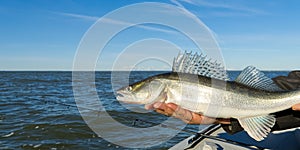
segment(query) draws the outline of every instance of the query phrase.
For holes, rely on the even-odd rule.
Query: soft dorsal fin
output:
[[[238,120],[240,124],[248,134],[251,137],[257,141],[260,141],[264,139],[270,133],[271,129],[275,124],[276,119],[271,115],[266,115],[264,116],[260,116],[248,118],[242,118],[238,119]]]
[[[212,60],[201,54],[199,55],[198,53],[192,54],[192,52],[189,53],[187,52],[183,53],[179,53],[177,57],[175,58],[174,58],[172,70],[173,72],[177,72],[193,74],[204,76],[217,79],[224,80],[229,80],[227,73],[225,69],[222,65],[222,64],[215,61],[213,62]]]
[[[239,83],[253,88],[268,91],[273,92],[280,91],[284,91],[276,85],[271,78],[268,77],[262,72],[256,68],[252,66],[248,66],[242,71],[235,81]]]

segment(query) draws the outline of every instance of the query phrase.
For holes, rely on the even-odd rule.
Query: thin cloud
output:
[[[180,1],[191,4],[196,5],[198,4],[194,1],[192,0],[178,0]],[[175,1],[177,0],[173,0]]]
[[[129,22],[118,20],[107,18],[102,18],[94,16],[90,16],[79,14],[69,13],[60,12],[56,13],[65,16],[79,19],[89,21],[94,21],[94,22],[99,20],[100,18],[103,23],[106,23],[114,25],[121,25],[132,26],[136,26],[136,27],[152,31],[156,31],[171,34],[178,34],[178,32],[171,30],[165,29],[154,27],[142,25],[137,25]]]
[[[212,16],[221,17],[247,17],[252,16],[251,14],[243,12],[212,12],[208,15]]]
[[[101,20],[105,23],[114,24],[122,25],[126,25],[131,26],[136,25],[136,27],[152,31],[156,31],[166,33],[172,34],[176,34],[178,33],[172,30],[164,29],[163,29],[155,27],[148,26],[142,25],[138,25],[128,22],[117,20],[112,19],[108,18],[104,18]]]
[[[92,21],[96,21],[101,17],[91,16],[90,16],[78,14],[71,13],[57,12],[57,14],[65,16],[79,19],[83,20]]]
[[[268,49],[258,48],[222,48],[223,51],[230,52],[259,52],[257,53],[262,52],[270,52],[274,53],[275,52],[280,52],[283,50],[281,49],[276,49],[272,48]]]
[[[223,35],[219,37],[222,39],[227,43],[231,42],[235,43],[274,43],[273,46],[276,45],[276,47],[279,47],[285,45],[292,45],[296,46],[299,45],[299,40],[300,40],[299,36],[292,34],[280,34],[280,36],[274,36],[274,34],[252,33],[254,34],[231,35],[233,34],[227,35]],[[271,46],[272,45],[268,46],[271,47]],[[257,44],[259,45],[261,44]]]
[[[193,5],[197,6],[201,6],[211,8],[217,8],[226,9],[232,11],[237,11],[250,13],[255,14],[264,14],[262,15],[268,14],[267,12],[260,10],[247,7],[243,6],[244,5],[228,4],[222,3],[218,3],[214,1],[213,3],[208,1],[202,0],[178,0],[177,2],[173,2],[177,0],[172,0],[170,1],[176,4],[179,1]]]

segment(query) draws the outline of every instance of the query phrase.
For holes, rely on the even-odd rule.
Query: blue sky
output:
[[[299,57],[300,53],[300,1],[296,0],[288,0],[284,1],[276,0],[271,1],[267,0],[234,0],[230,1],[220,0],[172,0],[158,1],[118,0],[111,1],[107,0],[100,1],[96,0],[91,0],[87,1],[81,0],[0,0],[0,16],[1,20],[0,29],[0,70],[71,70],[77,47],[81,39],[87,30],[100,18],[114,10],[127,5],[144,2],[161,2],[183,7],[194,14],[201,20],[216,34],[226,65],[227,69],[241,69],[249,65],[256,66],[263,70],[287,70],[300,69]],[[194,48],[183,42],[170,33],[161,31],[170,30],[165,27],[161,27],[157,25],[149,25],[148,28],[139,28],[125,30],[130,36],[121,35],[116,38],[113,45],[108,45],[104,55],[116,54],[121,52],[120,48],[125,46],[137,39],[144,38],[160,38],[174,42],[179,45],[185,50]],[[105,64],[112,60],[108,59],[100,60],[98,64],[97,70],[109,70],[110,66]],[[151,63],[144,66],[153,69],[163,69],[159,63]],[[147,53],[145,49],[143,53]]]

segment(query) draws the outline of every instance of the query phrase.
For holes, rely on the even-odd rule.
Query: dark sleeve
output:
[[[279,76],[272,79],[277,85],[278,86],[283,89],[286,90],[295,90],[300,88],[300,71],[293,71],[289,73],[288,76]]]
[[[276,118],[276,122],[273,128],[272,127],[272,131],[281,130],[289,129],[291,128],[300,127],[300,111],[293,111],[292,109],[289,109],[282,111],[274,113],[274,114]]]
[[[234,134],[236,133],[244,130],[240,125],[237,119],[231,118],[230,120],[230,124],[221,124],[222,128],[228,133],[230,134]]]

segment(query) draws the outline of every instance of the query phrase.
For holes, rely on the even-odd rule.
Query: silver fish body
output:
[[[265,74],[254,67],[250,66],[244,69],[234,81],[228,81],[228,77],[226,72],[220,64],[212,61],[201,54],[184,53],[179,55],[175,58],[173,63],[172,72],[158,75],[150,77],[118,90],[117,95],[117,100],[127,103],[146,104],[150,104],[158,101],[168,103],[174,103],[185,109],[210,117],[219,118],[236,118],[249,136],[258,141],[263,140],[269,133],[274,125],[276,120],[274,116],[269,114],[290,108],[294,104],[300,103],[300,90],[294,91],[285,91],[280,88],[268,77]]]
[[[150,92],[143,95],[146,97],[139,101],[136,101],[135,97],[137,97],[133,91],[129,91],[130,88],[124,88],[116,92],[120,95],[117,99],[124,102],[144,104],[152,103],[157,101],[169,103],[174,103],[188,110],[200,113],[206,116],[220,118],[239,118],[263,115],[272,113],[286,109],[291,107],[291,106],[300,102],[300,91],[284,92],[286,91],[278,92],[272,92],[255,89],[232,81],[226,81],[190,74],[172,72],[151,77],[141,82],[146,82],[149,84],[138,89]],[[205,114],[211,105],[214,108],[218,110],[208,111],[211,112],[216,112],[219,114]],[[151,100],[147,99],[153,92],[155,97],[151,97]],[[134,84],[128,87],[134,87]],[[158,84],[160,84],[158,88]]]

